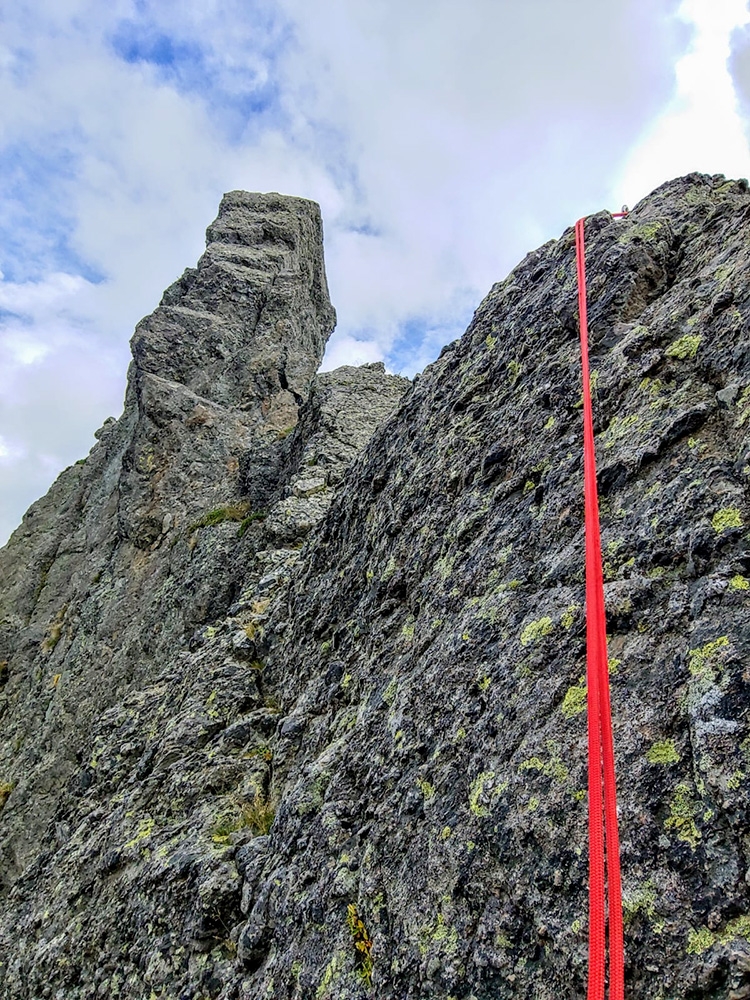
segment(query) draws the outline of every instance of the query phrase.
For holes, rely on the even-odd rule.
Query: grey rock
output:
[[[311,474],[299,464],[310,438],[330,465],[349,460],[396,405],[408,383],[377,371],[315,374],[335,318],[328,299],[322,255],[322,229],[318,206],[301,199],[236,192],[224,197],[203,258],[166,292],[161,306],[136,329],[123,417],[106,421],[87,460],[71,467],[31,509],[0,555],[0,718],[0,787],[3,791],[0,824],[0,952],[1,995],[149,995],[153,986],[212,990],[234,947],[229,931],[241,916],[242,883],[231,856],[232,845],[267,826],[273,808],[268,792],[273,756],[267,742],[278,726],[278,702],[263,680],[262,654],[269,601],[299,559],[297,548],[280,548],[243,484],[255,475],[254,455],[271,456],[275,493],[284,497]],[[322,408],[309,399],[329,399],[329,387],[361,379],[364,399],[340,389],[334,405],[369,415],[369,432],[342,457],[342,442],[323,425]],[[327,508],[333,489],[324,505],[301,489],[293,537],[297,546]],[[84,953],[95,938],[102,939],[90,968]],[[371,406],[368,394],[379,380],[382,395]],[[83,919],[75,915],[83,898],[91,901]]]
[[[585,993],[587,904],[584,560],[578,355],[573,231],[533,252],[485,297],[467,331],[411,386],[372,365],[315,376],[318,337],[297,323],[297,309],[326,329],[313,239],[301,236],[294,279],[285,277],[291,326],[263,323],[255,287],[290,251],[288,234],[317,232],[313,219],[272,197],[267,226],[255,196],[232,196],[213,228],[204,262],[168,292],[154,319],[139,328],[125,414],[29,513],[0,558],[5,679],[0,690],[2,779],[15,782],[1,811],[0,994],[9,997],[171,996],[293,1000],[575,998]],[[587,261],[612,696],[619,786],[629,998],[747,996],[750,905],[746,843],[749,829],[750,481],[749,186],[696,173],[661,186],[620,222],[601,212],[587,220]],[[216,394],[182,354],[171,309],[185,309]],[[226,326],[225,372],[211,338]]]

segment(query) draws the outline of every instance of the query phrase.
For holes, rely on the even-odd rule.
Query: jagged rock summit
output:
[[[124,415],[104,428],[88,459],[66,471],[0,552],[0,851],[0,992],[4,997],[340,1000],[347,998],[572,998],[584,995],[586,966],[585,649],[579,364],[573,230],[532,253],[487,295],[467,331],[411,387],[376,365],[313,376],[334,317],[325,291],[318,208],[302,200],[235,193],[226,197],[197,270],[186,272],[136,332]],[[749,805],[750,481],[750,196],[746,183],[695,174],[664,184],[619,222],[602,212],[587,220],[587,260],[614,726],[619,777],[628,997],[685,999],[750,997]]]

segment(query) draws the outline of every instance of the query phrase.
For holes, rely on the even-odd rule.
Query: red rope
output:
[[[624,965],[621,884],[614,756],[609,689],[608,663],[592,408],[590,383],[585,263],[584,218],[575,227],[583,386],[584,440],[584,479],[586,558],[588,757],[589,841],[589,963],[588,1000],[604,1000],[606,972],[606,918],[608,914],[609,956],[609,1000],[624,1000]],[[605,907],[605,885],[608,881],[608,907]],[[607,863],[605,876],[605,845]]]

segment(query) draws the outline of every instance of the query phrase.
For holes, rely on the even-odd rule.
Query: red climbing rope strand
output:
[[[624,966],[621,888],[614,757],[611,719],[604,597],[589,362],[584,229],[584,219],[580,219],[575,228],[583,387],[585,535],[586,539],[587,674],[589,838],[589,965],[588,1000],[604,1000],[606,975],[607,931],[607,915],[609,938],[609,1000],[624,1000]],[[605,906],[605,885],[608,890],[608,907]]]

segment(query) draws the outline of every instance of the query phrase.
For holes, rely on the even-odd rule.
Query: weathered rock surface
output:
[[[264,618],[267,595],[285,579],[309,530],[325,514],[347,463],[394,407],[409,384],[374,365],[315,375],[335,319],[326,289],[319,208],[301,199],[235,192],[224,197],[199,264],[166,292],[161,306],[136,329],[123,417],[106,421],[88,458],[65,471],[43,499],[34,504],[0,556],[0,808],[0,940],[0,994],[10,996],[54,996],[101,987],[105,995],[141,994],[150,978],[126,957],[156,913],[173,914],[173,948],[187,959],[214,941],[215,919],[196,902],[199,885],[209,912],[239,878],[235,865],[221,862],[214,796],[232,787],[228,813],[238,810],[237,789],[261,787],[268,755],[255,746],[275,729],[279,708],[264,688],[252,636]],[[168,857],[143,846],[158,801],[186,834],[159,888],[147,865]],[[271,466],[273,486],[263,497],[253,488]],[[171,764],[180,766],[165,787],[159,778]],[[157,736],[165,749],[160,756],[151,744]]]
[[[570,230],[530,255],[488,294],[464,337],[444,350],[368,442],[368,432],[396,406],[404,386],[375,368],[338,370],[298,389],[299,423],[287,437],[262,422],[291,402],[270,375],[246,395],[232,359],[247,348],[232,331],[217,405],[241,427],[231,440],[226,418],[204,454],[200,503],[182,477],[189,452],[161,395],[130,395],[124,418],[105,433],[84,466],[67,471],[2,552],[4,673],[0,780],[15,782],[1,813],[5,897],[0,914],[0,990],[9,997],[316,998],[574,998],[584,993],[586,962],[586,839],[582,485],[574,240]],[[750,997],[750,691],[750,502],[750,196],[745,182],[691,175],[660,187],[621,222],[602,212],[587,221],[588,272],[613,708],[619,777],[628,995],[634,998]],[[197,395],[208,389],[199,373],[147,363],[143,373]],[[217,503],[245,499],[244,520],[194,526]],[[296,286],[294,305],[330,318],[312,277]],[[152,441],[159,480],[150,484],[132,444]],[[262,342],[263,372],[277,371],[283,348]],[[235,313],[217,294],[209,309],[238,331]],[[153,508],[162,515],[160,534],[135,530]],[[231,210],[231,233],[253,230]],[[169,505],[181,518],[164,528]]]

